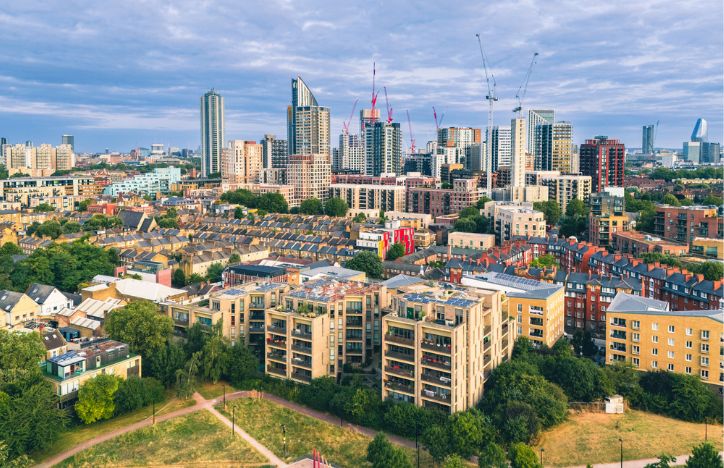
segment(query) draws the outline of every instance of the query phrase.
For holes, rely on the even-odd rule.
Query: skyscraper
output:
[[[359,136],[342,132],[339,137],[339,146],[334,151],[334,155],[332,165],[333,170],[349,170],[363,173],[364,169],[364,146]]]
[[[437,134],[438,148],[442,147],[455,148],[455,159],[454,163],[463,163],[468,169],[470,166],[470,149],[472,145],[481,143],[481,133],[480,129],[467,127],[449,127],[438,129]]]
[[[221,171],[221,159],[224,142],[224,129],[225,125],[224,112],[224,101],[222,96],[212,89],[200,98],[201,131],[201,146],[202,152],[201,165],[202,173],[205,177]]]
[[[490,152],[492,161],[491,162],[492,171],[497,171],[500,166],[510,166],[511,162],[511,129],[505,127],[493,126],[491,133],[491,145]],[[486,168],[486,164],[482,167]]]
[[[551,109],[540,109],[538,110],[532,109],[528,111],[528,122],[526,151],[534,156],[534,165],[537,167],[543,165],[539,160],[543,157],[538,151],[542,144],[536,140],[536,130],[538,125],[548,124],[552,125],[555,121],[555,112]]]
[[[304,81],[299,76],[291,81],[292,102],[287,111],[288,135],[288,154],[322,154],[330,156],[330,108],[319,106],[316,99]]]
[[[708,141],[708,123],[705,119],[699,118],[696,123],[691,136],[691,141],[695,141],[701,142]]]
[[[263,147],[263,165],[265,169],[274,168],[286,168],[288,160],[288,141],[276,139],[275,135],[271,134],[266,134],[263,140],[260,141]]]
[[[574,173],[573,169],[572,154],[573,147],[572,140],[572,123],[563,121],[555,123],[552,127],[552,143],[551,170],[556,170],[565,173]]]
[[[547,123],[542,124],[537,124],[533,133],[534,137],[535,147],[533,153],[534,160],[533,161],[535,171],[548,171],[552,170],[553,131],[553,124]]]
[[[642,154],[654,154],[654,137],[655,125],[644,125],[642,128]]]
[[[301,155],[295,154],[289,156],[289,161],[287,169],[287,183],[293,187],[295,201],[302,201],[311,198],[316,198],[323,201],[327,199],[331,180],[331,163],[329,155],[315,154]]]
[[[399,123],[390,123],[378,120],[365,126],[364,140],[365,154],[365,174],[369,175],[378,176],[383,173],[390,173],[401,174],[402,170],[402,148],[401,129]]]
[[[63,134],[61,140],[61,145],[70,145],[72,151],[73,150],[74,152],[74,136],[69,134]]]
[[[524,201],[526,196],[525,193],[525,160],[527,144],[526,139],[526,122],[524,118],[515,118],[511,120],[511,201]]]
[[[239,183],[244,184],[257,183],[262,169],[262,161],[263,145],[254,141],[234,140],[230,140],[228,146],[222,152],[222,162],[221,167],[222,179],[226,182],[234,184]]]
[[[592,176],[592,193],[597,193],[602,191],[607,187],[623,187],[624,181],[625,145],[618,140],[610,139],[606,136],[597,136],[593,139],[590,139],[580,146],[579,154],[580,162],[580,174]]]

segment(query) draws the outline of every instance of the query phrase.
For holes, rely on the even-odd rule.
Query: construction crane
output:
[[[486,151],[487,155],[486,160],[486,186],[488,197],[492,192],[492,136],[493,118],[494,102],[498,100],[495,94],[496,90],[496,82],[492,70],[488,74],[488,69],[486,57],[484,52],[479,34],[476,34],[478,42],[484,73],[485,83],[487,87],[487,92],[486,99],[488,102],[488,115],[487,136]],[[481,143],[480,155],[482,160],[482,145]]]
[[[409,113],[406,109],[406,113],[407,119],[410,138],[410,154],[414,154],[416,149],[415,141],[412,130],[410,118]]]
[[[356,99],[353,105],[353,107],[348,119],[347,120],[343,122],[343,133],[346,135],[350,134],[349,133],[349,126],[354,115],[359,99]]]
[[[521,117],[523,101],[527,92],[528,85],[532,72],[533,68],[536,63],[537,56],[539,55],[538,52],[534,52],[532,59],[525,76],[524,80],[519,87],[515,97],[518,103],[517,107],[513,109],[513,113],[517,113],[519,117]]]
[[[376,120],[375,113],[376,105],[378,94],[376,90],[375,82],[376,76],[376,64],[377,63],[373,62],[373,78],[372,85],[371,108],[371,116],[370,116],[373,121]]]
[[[387,91],[386,87],[383,87],[385,97],[387,113],[387,123],[390,124],[393,120],[392,113],[393,115],[393,110],[391,107],[389,103]]]
[[[443,113],[440,118],[441,119],[438,119],[435,107],[434,106],[432,107],[433,111],[433,115],[435,122],[436,128],[436,132],[438,131],[443,122],[445,114]],[[436,137],[437,139],[437,134]]]

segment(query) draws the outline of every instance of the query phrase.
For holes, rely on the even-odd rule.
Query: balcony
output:
[[[291,334],[295,337],[301,338],[306,340],[310,340],[312,339],[312,335],[311,331],[300,329],[294,329]]]
[[[385,387],[393,390],[398,391],[414,394],[414,384],[406,384],[399,381],[395,381],[387,380],[385,383]]]
[[[310,346],[305,346],[295,343],[293,343],[291,347],[292,350],[303,353],[310,354],[312,353],[312,347]]]
[[[412,354],[406,354],[394,351],[389,350],[385,352],[385,356],[394,359],[401,360],[413,363],[414,361],[414,355]]]
[[[423,357],[421,362],[423,366],[431,367],[437,369],[447,370],[447,371],[451,370],[451,362],[446,360],[440,360],[427,357]]]
[[[254,325],[250,325],[249,328],[250,333],[260,333],[264,332],[265,328],[265,325],[263,324],[252,324]]]
[[[311,375],[309,374],[297,371],[292,372],[292,378],[296,380],[299,380],[307,383],[311,382]]]
[[[287,341],[286,340],[278,339],[272,339],[270,338],[266,340],[268,346],[278,348],[286,349],[287,345]]]
[[[414,377],[414,370],[410,369],[410,370],[402,368],[398,366],[385,366],[385,372],[408,377]]]
[[[400,335],[390,334],[385,335],[385,340],[387,341],[406,346],[414,347],[414,339],[410,338]]]
[[[311,370],[312,366],[312,362],[311,359],[305,359],[297,357],[296,357],[292,359],[292,365],[307,368]]]
[[[444,403],[449,404],[451,399],[449,394],[445,394],[440,392],[436,392],[428,389],[423,389],[421,393],[422,397],[434,400],[440,402]]]
[[[442,385],[450,387],[452,383],[451,378],[442,375],[429,372],[426,371],[422,373],[422,380],[436,385]]]
[[[286,335],[287,332],[286,327],[282,327],[272,324],[268,327],[269,332]]]
[[[449,354],[451,353],[451,344],[437,343],[433,341],[428,340],[424,340],[420,343],[422,348],[428,350],[438,353]]]
[[[282,362],[286,362],[286,354],[281,352],[276,351],[272,351],[272,352],[267,353],[267,358],[273,360]]]
[[[280,376],[286,376],[286,369],[272,366],[267,366],[267,371],[268,373]]]

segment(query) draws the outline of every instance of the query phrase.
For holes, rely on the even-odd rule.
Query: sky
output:
[[[366,2],[269,0],[264,1],[52,0],[0,1],[0,135],[10,142],[59,143],[62,133],[74,134],[77,152],[124,151],[154,143],[196,148],[200,140],[199,97],[212,87],[224,96],[226,108],[226,139],[258,140],[267,132],[286,139],[286,107],[291,100],[290,80],[299,74],[311,88],[320,104],[331,108],[333,145],[357,98],[359,108],[370,106],[372,63],[377,63],[378,105],[385,113],[384,85],[387,89],[394,120],[402,124],[405,147],[410,144],[406,110],[418,148],[435,135],[432,107],[445,116],[442,125],[484,127],[487,123],[486,91],[475,33],[479,33],[497,83],[496,124],[509,125],[516,96],[534,52],[538,52],[523,108],[554,108],[557,119],[573,122],[575,144],[599,134],[623,140],[628,147],[641,147],[641,125],[659,122],[656,146],[677,147],[690,136],[697,117],[708,119],[710,141],[722,141],[723,87],[723,8],[721,0],[607,0],[603,2],[572,0],[500,0],[417,2],[371,0]],[[356,115],[350,128],[358,128]]]

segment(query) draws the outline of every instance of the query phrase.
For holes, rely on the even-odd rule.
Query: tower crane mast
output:
[[[410,112],[406,110],[406,114],[407,118],[408,126],[410,137],[410,153],[414,155],[416,148],[415,141],[412,130],[410,118],[409,113]]]
[[[355,110],[359,100],[360,99],[356,99],[353,105],[353,107],[349,117],[344,123],[343,121],[343,131],[345,135],[349,135],[349,126],[354,115]]]
[[[484,73],[485,83],[487,87],[487,94],[485,99],[488,101],[488,113],[486,151],[487,155],[486,160],[486,187],[488,197],[492,192],[492,134],[493,120],[494,102],[498,100],[496,93],[496,81],[491,69],[489,73],[486,57],[479,34],[476,34],[478,42]],[[482,145],[481,143],[480,155],[482,160]]]
[[[393,110],[389,103],[387,91],[386,87],[383,87],[385,98],[387,114],[387,123],[390,124],[393,120]]]
[[[513,113],[517,113],[521,118],[523,101],[527,92],[528,85],[537,57],[539,54],[538,52],[534,52],[531,62],[527,70],[524,80],[519,87],[515,97],[518,103],[517,107],[513,109]]]

